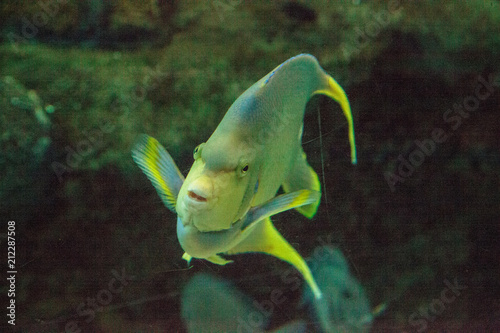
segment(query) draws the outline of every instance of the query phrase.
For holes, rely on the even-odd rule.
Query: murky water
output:
[[[10,282],[0,290],[6,299],[1,329],[22,332],[150,332],[253,331],[311,332],[329,330],[386,332],[493,331],[499,330],[499,279],[500,126],[499,62],[500,38],[495,29],[500,23],[500,5],[497,1],[445,2],[352,1],[252,2],[227,0],[208,2],[182,1],[122,2],[46,1],[2,4],[0,59],[0,180],[2,255],[6,263],[1,276]],[[234,263],[221,266],[202,260],[184,261],[176,233],[176,216],[165,207],[154,188],[133,161],[130,152],[139,134],[145,133],[157,139],[166,148],[185,176],[191,167],[193,149],[210,137],[229,107],[242,92],[287,59],[301,53],[312,53],[323,67],[346,91],[354,118],[358,164],[351,165],[346,119],[336,101],[316,95],[306,105],[302,146],[321,183],[322,200],[312,221],[293,210],[272,217],[275,227],[308,262],[322,289],[328,291],[329,307],[321,307],[312,300],[299,273],[292,266],[273,257],[254,253],[232,256]],[[316,252],[325,247],[342,254],[344,262],[319,260]]]

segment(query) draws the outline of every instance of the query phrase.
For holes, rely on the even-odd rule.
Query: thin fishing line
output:
[[[309,140],[304,142],[303,141],[303,145],[305,145],[313,142],[319,139],[321,139],[321,137],[325,137],[329,135],[342,128],[347,126],[346,124],[343,124],[339,125],[333,129],[323,134],[320,134],[320,136]]]
[[[324,200],[327,210],[327,216],[329,222],[330,220],[328,205],[327,190],[325,178],[325,172],[324,163],[323,148],[322,137],[321,120],[320,109],[319,104],[317,108],[318,118],[319,133],[320,153],[322,172],[322,176],[324,192]]]

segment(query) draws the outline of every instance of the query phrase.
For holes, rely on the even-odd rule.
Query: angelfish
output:
[[[270,216],[294,208],[308,218],[313,218],[320,202],[320,183],[317,175],[307,162],[301,143],[305,108],[308,101],[314,94],[325,94],[339,103],[347,120],[352,164],[356,163],[356,155],[352,114],[346,94],[339,84],[321,68],[315,57],[307,54],[301,54],[287,60],[250,87],[233,103],[216,129],[207,141],[194,148],[194,162],[185,180],[169,153],[153,138],[143,134],[132,151],[133,158],[152,183],[166,206],[177,215],[177,235],[181,246],[185,252],[183,258],[189,262],[193,258],[204,259],[216,264],[223,265],[230,262],[224,256],[250,252],[259,252],[272,255],[291,264],[301,273],[316,297],[321,299],[321,293],[305,261],[277,230],[270,220]],[[276,195],[281,186],[286,194]]]

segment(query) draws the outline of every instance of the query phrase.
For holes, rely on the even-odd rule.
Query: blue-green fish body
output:
[[[349,266],[347,259],[339,249],[328,246],[323,246],[315,249],[314,254],[308,261],[310,264],[313,275],[323,294],[323,298],[319,300],[315,299],[310,300],[311,290],[308,288],[304,288],[304,301],[311,300],[316,318],[315,323],[319,325],[324,332],[338,332],[365,333],[370,331],[371,325],[374,318],[380,310],[376,309],[372,310],[368,299],[362,286],[351,272]]]
[[[341,106],[348,121],[352,162],[356,163],[352,115],[347,98],[343,90],[332,77],[326,74],[313,56],[304,54],[289,59],[245,91],[232,105],[210,138],[194,150],[194,162],[185,180],[170,156],[158,142],[152,138],[144,136],[133,150],[133,158],[150,179],[167,206],[178,215],[177,232],[180,243],[185,251],[184,258],[188,260],[192,257],[205,259],[218,264],[228,263],[219,254],[229,255],[246,252],[264,252],[293,264],[302,274],[318,298],[321,294],[304,260],[290,245],[273,226],[269,216],[294,208],[309,218],[315,215],[320,199],[320,183],[317,175],[307,162],[301,144],[304,112],[308,100],[315,94],[324,94],[336,100]],[[287,194],[275,196],[281,185]]]

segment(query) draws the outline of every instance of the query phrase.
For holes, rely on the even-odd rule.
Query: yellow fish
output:
[[[183,258],[189,262],[192,257],[203,259],[222,265],[231,262],[220,256],[249,252],[267,253],[292,264],[305,278],[316,298],[321,298],[321,292],[304,260],[273,226],[269,216],[294,208],[307,217],[312,219],[320,202],[320,183],[317,175],[307,162],[301,144],[305,106],[314,93],[327,95],[339,103],[348,122],[352,164],[356,162],[353,121],[347,96],[339,84],[320,67],[316,58],[305,53],[291,58],[280,65],[245,91],[231,106],[214,132],[206,142],[199,145],[194,149],[194,163],[185,179],[166,150],[153,138],[143,135],[132,151],[133,158],[152,183],[167,207],[177,215],[177,235],[184,252]],[[286,194],[275,195],[281,186]]]

